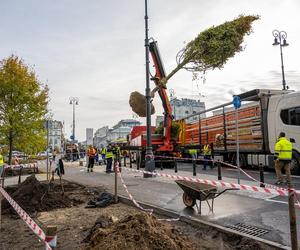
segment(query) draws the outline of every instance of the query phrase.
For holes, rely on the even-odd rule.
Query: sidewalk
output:
[[[143,178],[143,174],[131,172],[122,168],[122,176],[127,186],[129,191],[136,200],[148,204],[163,208],[175,212],[179,215],[187,215],[219,225],[227,227],[235,226],[239,222],[252,227],[266,230],[266,233],[260,237],[262,238],[288,246],[290,245],[289,223],[288,216],[288,205],[281,202],[287,201],[286,197],[280,198],[270,194],[256,193],[248,191],[229,191],[223,194],[215,200],[214,213],[210,212],[206,203],[202,203],[202,215],[198,215],[194,209],[187,209],[184,205],[182,199],[183,190],[171,179],[161,177]],[[114,173],[106,175],[104,166],[94,166],[94,173],[87,173],[85,167],[80,167],[78,162],[73,163],[66,163],[66,172],[64,179],[77,182],[87,186],[105,186],[108,191],[114,193],[114,189],[115,177]],[[216,176],[210,175],[208,171],[206,174],[197,175],[196,178],[211,180],[217,180]],[[118,194],[128,197],[118,177]],[[179,171],[176,175],[193,177],[191,172]],[[223,178],[224,181],[231,183],[237,183],[236,179],[230,178]],[[241,184],[253,185],[257,186],[257,183],[250,181],[241,181]],[[174,170],[168,169],[161,172],[174,175]],[[296,208],[298,222],[300,218],[300,210]],[[6,186],[14,180],[6,180]],[[300,231],[299,222],[298,224],[298,232]],[[39,169],[44,168],[40,164]],[[46,175],[42,175],[44,179]],[[298,238],[300,242],[299,233]]]

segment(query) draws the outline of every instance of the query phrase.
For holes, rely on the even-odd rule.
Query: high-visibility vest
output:
[[[106,154],[106,148],[102,148],[101,153],[102,154]]]
[[[204,155],[211,155],[211,151],[209,145],[204,145],[203,152]]]
[[[0,166],[3,166],[4,164],[4,159],[3,155],[0,154]]]
[[[194,155],[197,154],[197,149],[189,149],[189,151],[188,151],[190,155]]]
[[[94,148],[90,148],[89,150],[88,148],[88,156],[91,157],[95,157],[96,153],[96,150]]]
[[[113,156],[113,153],[111,149],[107,149],[105,157],[107,158],[105,159],[113,158],[114,154]]]
[[[284,137],[280,137],[276,143],[275,146],[275,154],[278,158],[280,160],[291,160],[292,158],[292,143]]]

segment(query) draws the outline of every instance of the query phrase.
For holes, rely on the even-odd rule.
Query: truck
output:
[[[230,162],[235,164],[237,160],[236,126],[238,126],[239,142],[239,161],[241,167],[261,165],[274,168],[274,146],[278,138],[279,132],[285,132],[286,136],[293,144],[292,163],[292,172],[300,174],[300,92],[288,90],[254,89],[238,95],[242,102],[241,108],[235,110],[231,102],[226,103],[186,117],[179,121],[181,130],[178,140],[178,145],[183,149],[191,145],[198,145],[199,148],[206,144],[212,145],[215,159]],[[193,116],[198,116],[197,121],[188,124],[187,119]],[[207,114],[205,118],[200,118],[203,113]]]
[[[228,102],[206,110],[188,116],[180,120],[174,121],[171,107],[166,90],[166,86],[160,86],[159,82],[166,74],[156,41],[151,41],[149,49],[155,70],[155,74],[151,79],[159,89],[158,93],[161,100],[164,112],[163,134],[155,134],[155,127],[151,127],[152,146],[155,157],[160,163],[169,166],[173,166],[177,163],[171,157],[185,156],[189,148],[197,148],[200,152],[204,145],[210,144],[213,150],[213,158],[232,163],[237,163],[236,154],[236,125],[238,125],[239,137],[239,160],[241,168],[249,165],[254,166],[263,165],[263,166],[274,167],[274,146],[280,132],[285,132],[287,137],[293,144],[292,165],[292,173],[300,173],[300,91],[265,89],[255,89],[238,95],[242,102],[242,106],[236,111],[232,106],[232,102]],[[133,127],[129,136],[127,149],[131,150],[135,152],[138,165],[142,168],[145,164],[146,134],[146,126]],[[172,137],[172,123],[177,122],[180,128],[180,132],[177,138]],[[170,156],[170,158],[164,158],[159,156]],[[193,117],[197,119],[188,119]]]

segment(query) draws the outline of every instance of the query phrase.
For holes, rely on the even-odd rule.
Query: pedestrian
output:
[[[0,179],[1,179],[3,171],[4,171],[4,156],[3,156],[1,151],[2,151],[0,148]]]
[[[106,147],[102,147],[101,152],[100,150],[101,153],[103,164],[106,165],[106,156],[105,158],[106,154],[106,150],[107,152]]]
[[[105,154],[106,162],[106,173],[111,173],[112,171],[112,167],[113,155],[112,146],[109,144],[106,150],[106,156]]]
[[[208,165],[209,165],[209,162],[211,158],[211,147],[208,143],[204,145],[203,150],[204,162],[203,166],[203,170],[206,170]]]
[[[91,145],[90,145],[87,153],[89,161],[88,162],[88,167],[87,172],[93,172],[94,163],[96,154],[96,152],[95,148]]]
[[[290,165],[292,157],[292,143],[288,140],[285,138],[285,134],[284,132],[280,132],[279,137],[275,145],[275,159],[276,157],[275,164],[275,168],[277,179],[276,183],[274,184],[277,185],[284,184],[284,183],[289,185],[291,172],[290,174]],[[286,170],[285,171],[286,177],[286,182],[284,182],[284,179],[282,173],[282,169]]]

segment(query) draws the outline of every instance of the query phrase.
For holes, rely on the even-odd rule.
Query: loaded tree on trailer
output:
[[[280,132],[285,132],[287,137],[293,144],[293,156],[292,165],[294,173],[300,173],[300,92],[285,90],[256,89],[239,95],[244,105],[238,110],[239,138],[240,163],[241,167],[249,165],[256,166],[260,164],[270,167],[274,167],[274,146]],[[207,143],[212,144],[216,158],[234,163],[236,162],[236,126],[235,111],[229,107],[233,103],[229,102],[193,115],[198,117],[198,121],[193,123],[188,123],[184,121],[192,116],[188,116],[179,121],[181,129],[178,143],[182,150],[192,145],[195,145],[200,148]],[[206,118],[199,119],[200,115],[204,113],[209,114],[210,111],[214,114]]]

